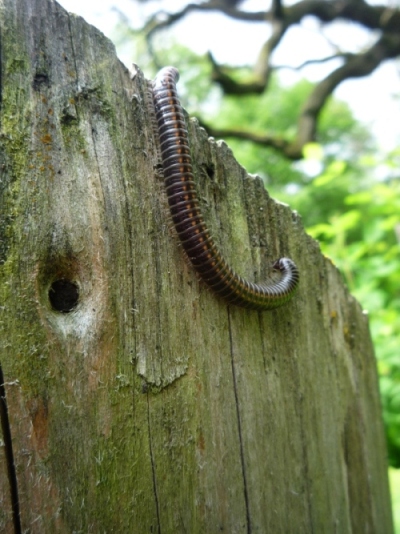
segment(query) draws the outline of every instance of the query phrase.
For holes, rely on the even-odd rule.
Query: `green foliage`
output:
[[[369,312],[371,329],[377,354],[384,419],[386,430],[390,464],[395,467],[400,467],[400,360],[399,356],[400,338],[400,202],[400,179],[393,179],[382,183],[372,179],[368,189],[360,186],[358,191],[343,196],[343,209],[328,210],[329,214],[326,219],[316,223],[314,215],[308,216],[308,212],[303,210],[300,202],[298,207],[304,215],[306,222],[313,221],[308,228],[309,233],[320,241],[323,252],[334,260],[343,274],[346,282],[352,292]],[[324,199],[323,190],[329,186],[330,179],[325,180],[327,175],[323,174],[310,185],[310,197]],[[310,205],[310,199],[304,195],[306,207]],[[321,196],[314,193],[319,187],[323,191]]]
[[[393,469],[389,468],[389,478],[390,486],[392,501],[393,514],[394,526],[394,533],[400,534],[400,470]]]

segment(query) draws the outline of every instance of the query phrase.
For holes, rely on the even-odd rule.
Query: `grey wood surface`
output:
[[[117,60],[113,45],[98,31],[51,0],[0,0],[1,62],[0,161],[0,359],[4,375],[19,492],[22,531],[32,533],[312,533],[392,533],[392,524],[384,438],[375,359],[366,316],[343,284],[339,272],[304,231],[299,217],[267,195],[260,179],[249,176],[235,160],[226,143],[211,141],[192,119],[189,127],[196,177],[205,216],[222,251],[238,272],[252,280],[263,280],[273,260],[284,255],[293,258],[301,270],[300,290],[291,303],[278,310],[261,313],[235,308],[216,298],[197,278],[183,254],[170,221],[160,171],[145,78],[138,69],[134,76]],[[0,445],[0,532],[13,532],[4,447]],[[79,289],[78,305],[68,313],[55,310],[48,298],[53,283],[61,281]]]

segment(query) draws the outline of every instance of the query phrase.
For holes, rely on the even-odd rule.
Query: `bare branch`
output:
[[[269,74],[266,69],[263,77],[259,79],[253,78],[249,83],[238,82],[228,74],[233,69],[219,65],[215,60],[212,54],[209,51],[208,57],[212,66],[212,80],[221,86],[225,94],[237,95],[254,94],[260,94],[264,92]]]
[[[251,22],[263,22],[284,19],[288,25],[298,24],[305,16],[313,15],[322,22],[331,22],[339,18],[357,22],[369,29],[379,29],[383,31],[397,32],[400,26],[400,13],[398,9],[382,5],[371,5],[362,0],[335,0],[331,1],[321,0],[302,0],[288,7],[283,7],[280,0],[273,1],[271,10],[267,11],[249,12],[240,10],[236,6],[220,0],[211,0],[198,4],[189,3],[181,10],[172,14],[164,12],[160,12],[149,20],[143,31],[152,33],[173,25],[192,11],[207,12],[217,11],[236,20]]]
[[[337,86],[345,80],[352,78],[365,76],[371,73],[383,60],[395,57],[400,54],[400,34],[393,34],[389,35],[383,35],[372,47],[362,54],[349,55],[347,61],[340,67],[331,73],[317,85],[306,102],[299,118],[298,127],[297,144],[299,152],[305,144],[315,139],[316,125],[318,116],[327,99],[332,93]]]
[[[213,63],[213,80],[218,83],[226,94],[260,94],[267,87],[272,67],[269,60],[272,52],[280,42],[285,33],[290,26],[300,23],[305,16],[313,15],[323,22],[330,22],[339,18],[356,21],[365,26],[372,29],[380,29],[386,32],[399,31],[400,25],[400,11],[391,9],[384,6],[371,6],[362,0],[350,0],[346,1],[338,0],[331,2],[324,0],[303,0],[284,9],[282,20],[273,18],[277,7],[275,2],[270,12],[265,12],[265,20],[269,20],[272,24],[273,30],[271,37],[267,40],[261,50],[253,71],[253,78],[247,82],[238,83],[224,72],[223,68]]]
[[[146,25],[143,29],[149,36],[160,30],[173,25],[191,12],[195,11],[204,12],[209,12],[218,11],[236,20],[251,22],[265,22],[266,18],[266,12],[246,12],[230,6],[218,0],[210,0],[210,1],[198,4],[188,4],[181,10],[175,13],[171,14],[163,12],[158,13],[148,21]]]
[[[336,59],[347,59],[352,56],[352,54],[346,53],[340,53],[336,54],[322,58],[319,58],[307,60],[300,64],[296,66],[286,65],[275,65],[274,70],[288,69],[289,70],[299,71],[311,65],[327,63],[327,62],[332,61]]]
[[[239,129],[218,129],[208,125],[202,124],[212,137],[227,138],[232,137],[238,139],[247,140],[262,146],[271,147],[279,151],[287,157],[294,160],[301,159],[304,146],[308,143],[314,141],[316,136],[316,127],[319,113],[334,90],[340,83],[347,79],[365,76],[371,73],[384,60],[400,55],[400,35],[383,35],[372,47],[362,54],[346,55],[341,56],[346,59],[345,63],[331,73],[316,86],[305,103],[298,119],[297,137],[293,142],[278,136],[262,135]]]
[[[151,18],[143,29],[149,37],[158,31],[171,26],[193,11],[210,12],[217,11],[236,20],[251,22],[276,22],[284,19],[286,28],[292,25],[297,24],[306,16],[313,15],[322,22],[331,22],[339,18],[357,22],[369,29],[379,29],[383,31],[398,32],[400,27],[400,10],[381,5],[370,5],[363,0],[335,0],[331,1],[321,0],[302,0],[288,7],[283,7],[280,0],[274,0],[270,11],[247,12],[220,0],[210,0],[210,1],[198,4],[190,3],[181,10],[172,14],[161,12]]]
[[[273,51],[280,42],[288,27],[284,20],[272,20],[272,33],[270,37],[265,43],[261,49],[253,70],[253,78],[247,82],[238,82],[228,75],[225,68],[216,64],[212,59],[212,79],[221,86],[225,94],[235,94],[239,95],[252,94],[262,94],[268,85],[271,72],[270,57]]]
[[[271,11],[275,20],[281,20],[283,17],[283,8],[281,0],[272,0],[272,7]]]
[[[325,58],[308,60],[296,68],[300,69],[308,65],[326,62],[338,58],[343,59],[343,64],[332,72],[327,77],[317,84],[305,103],[298,119],[297,136],[291,141],[269,135],[259,135],[241,130],[222,130],[206,126],[209,133],[215,137],[232,137],[248,140],[263,146],[273,147],[292,159],[302,158],[302,151],[305,144],[315,140],[317,122],[320,111],[336,87],[346,79],[368,75],[383,61],[400,55],[400,10],[381,5],[371,5],[362,0],[300,0],[295,4],[284,7],[281,0],[273,0],[270,11],[252,13],[244,12],[237,8],[237,1],[210,0],[200,4],[189,4],[179,12],[172,14],[165,14],[162,20],[159,16],[150,20],[147,26],[149,39],[157,31],[173,24],[192,11],[217,11],[237,20],[256,22],[270,22],[272,30],[271,35],[263,45],[252,71],[250,79],[238,82],[233,75],[233,69],[218,64],[210,52],[209,59],[212,65],[212,79],[220,85],[225,94],[241,95],[250,94],[260,94],[265,91],[273,68],[270,61],[271,54],[280,43],[288,28],[301,22],[304,17],[312,15],[324,24],[340,19],[357,22],[367,28],[380,31],[381,35],[375,44],[366,51],[358,54],[338,53]]]
[[[345,1],[339,0],[328,2],[324,0],[303,0],[285,9],[285,18],[290,25],[299,23],[306,16],[313,15],[318,18],[321,22],[331,22],[340,18],[359,23],[369,29],[379,29],[383,31],[398,32],[400,25],[400,11],[386,6],[371,5],[362,0],[349,0]]]
[[[279,151],[292,159],[300,159],[296,156],[291,155],[291,143],[287,140],[281,137],[269,135],[260,135],[246,130],[238,129],[221,129],[215,128],[199,119],[199,124],[204,128],[211,137],[227,139],[228,138],[234,138],[252,142],[265,147],[271,147]]]

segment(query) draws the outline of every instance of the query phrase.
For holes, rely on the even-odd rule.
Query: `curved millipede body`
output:
[[[201,211],[194,181],[188,136],[183,111],[177,94],[176,85],[180,75],[175,67],[165,67],[158,73],[153,83],[153,95],[160,145],[166,191],[173,222],[187,256],[200,276],[212,290],[231,304],[259,310],[276,308],[284,304],[292,297],[298,286],[299,280],[299,272],[294,262],[287,258],[278,259],[272,266],[273,276],[264,283],[258,284],[247,281],[233,271],[216,246],[204,221]]]

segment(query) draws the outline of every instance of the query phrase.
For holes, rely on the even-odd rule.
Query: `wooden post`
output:
[[[189,125],[196,177],[205,215],[224,254],[243,276],[263,280],[273,259],[285,254],[296,260],[301,272],[300,290],[291,303],[276,311],[260,313],[227,306],[200,283],[184,256],[169,221],[144,77],[139,70],[133,78],[116,57],[114,47],[99,31],[64,11],[54,0],[0,0],[1,61],[0,202],[0,355],[15,465],[22,532],[39,533],[103,532],[162,533],[392,533],[392,523],[376,366],[366,316],[344,286],[336,268],[320,253],[317,243],[305,234],[298,216],[268,197],[260,180],[247,175],[225,144],[212,141],[192,120]],[[6,457],[4,442],[0,450],[0,532],[14,533]]]

